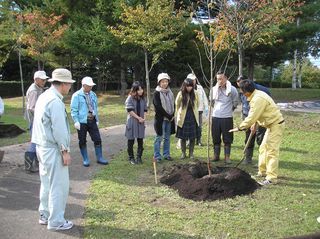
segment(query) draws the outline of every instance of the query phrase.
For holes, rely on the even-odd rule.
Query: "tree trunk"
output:
[[[292,83],[292,89],[296,89],[297,83],[297,61],[298,53],[298,49],[295,49],[294,54],[293,70]],[[297,23],[296,24],[298,29],[300,24],[300,19],[298,16],[297,21]]]
[[[270,75],[269,88],[272,88],[272,83],[274,80],[274,74],[275,76],[274,71],[274,65],[273,62],[270,68]]]
[[[297,49],[295,49],[294,53],[293,68],[292,83],[292,89],[296,89],[296,75],[297,59]]]
[[[121,63],[121,67],[120,78],[120,82],[121,86],[120,93],[121,97],[123,97],[124,98],[126,93],[127,85],[127,83],[125,79],[125,65],[122,61]]]
[[[250,55],[249,61],[248,72],[248,78],[252,80],[254,80],[254,57],[251,53]]]
[[[150,93],[151,95],[150,86],[149,74],[148,61],[148,53],[146,49],[144,49],[145,61],[145,65],[146,81],[147,97],[147,106],[149,109],[150,105]]]
[[[302,57],[299,57],[298,68],[298,79],[297,81],[298,85],[297,83],[298,88],[302,88],[302,66],[303,62],[302,61]]]
[[[243,74],[243,51],[241,47],[241,46],[238,45],[238,53],[239,69],[239,76],[242,76]],[[240,44],[242,43],[237,43]]]
[[[18,57],[19,65],[20,77],[21,83],[22,99],[22,110],[24,116],[25,110],[25,104],[24,89],[23,74],[22,70],[21,57],[20,46],[18,49]]]

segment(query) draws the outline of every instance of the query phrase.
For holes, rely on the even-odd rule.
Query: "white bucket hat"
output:
[[[92,81],[94,80],[90,77],[87,76],[83,78],[82,81],[82,85],[86,85],[91,86],[97,85]]]
[[[165,79],[170,80],[170,76],[166,73],[160,73],[157,78],[157,82],[159,83],[162,79]]]
[[[45,71],[36,71],[34,74],[34,80],[38,78],[44,80],[49,79],[47,78],[51,78],[47,76]]]
[[[196,80],[197,78],[195,74],[191,73],[187,75],[187,78],[192,80]]]
[[[59,69],[55,69],[52,73],[52,78],[48,80],[48,82],[59,81],[57,82],[70,83],[74,83],[75,81],[76,80],[72,80],[72,75],[70,71],[66,69],[62,68],[57,68]]]

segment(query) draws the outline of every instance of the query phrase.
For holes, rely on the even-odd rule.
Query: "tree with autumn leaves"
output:
[[[17,14],[17,19],[18,23],[22,26],[21,34],[18,39],[21,45],[26,46],[23,50],[26,54],[37,61],[38,65],[38,70],[42,70],[46,61],[50,58],[50,52],[57,44],[60,39],[67,28],[67,24],[60,25],[63,15],[46,14],[37,9],[32,11],[23,12]]]
[[[174,1],[170,0],[147,0],[145,5],[139,4],[134,7],[124,3],[122,3],[122,7],[123,11],[120,17],[121,23],[114,27],[109,28],[113,34],[121,39],[121,43],[124,44],[130,43],[141,47],[144,53],[145,70],[147,94],[147,105],[150,106],[150,85],[149,74],[153,67],[159,60],[164,52],[173,50],[176,46],[177,42],[186,22],[182,17],[182,12],[174,9]],[[151,65],[149,68],[149,58],[151,58]]]
[[[243,66],[245,51],[260,45],[271,45],[278,41],[279,41],[280,26],[294,21],[294,18],[298,12],[294,10],[303,4],[303,1],[297,0],[262,0],[258,1],[254,0],[236,0],[232,1],[228,0],[219,0],[215,1],[207,1],[209,9],[213,9],[218,13],[215,20],[211,23],[210,32],[214,34],[214,38],[220,50],[226,49],[230,49],[238,53],[238,74],[243,76]],[[249,76],[253,79],[253,61],[250,67],[249,65]],[[222,44],[218,41],[223,41],[223,44]]]

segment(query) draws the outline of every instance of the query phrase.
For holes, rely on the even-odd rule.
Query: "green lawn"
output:
[[[110,165],[102,170],[94,179],[91,186],[85,214],[85,238],[246,238],[282,238],[290,236],[312,233],[319,231],[319,224],[316,218],[320,216],[320,185],[319,168],[320,148],[318,144],[320,129],[320,114],[285,113],[286,129],[281,149],[280,176],[278,184],[263,188],[248,196],[243,196],[225,200],[209,202],[196,202],[178,197],[177,192],[163,185],[155,185],[152,166],[153,138],[146,139],[143,165],[129,165],[125,152],[116,156]],[[232,150],[232,159],[236,162],[241,159],[243,147],[244,133],[240,132],[235,135],[235,140]],[[167,167],[173,164],[188,162],[179,159],[180,151],[175,149],[175,138],[172,137],[171,149],[175,162],[163,162],[158,165],[158,172],[161,172],[163,167]],[[206,160],[206,147],[196,147],[195,154],[197,159]],[[252,174],[256,174],[256,169],[251,166],[241,166],[241,168]],[[236,115],[236,121],[240,122],[240,115]]]

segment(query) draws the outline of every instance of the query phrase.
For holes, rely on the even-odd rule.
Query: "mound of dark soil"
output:
[[[253,193],[260,186],[256,181],[252,179],[250,175],[241,169],[229,167],[219,167],[211,169],[213,175],[209,176],[208,173],[207,164],[203,162],[198,162],[193,164],[175,165],[168,169],[164,169],[163,174],[160,179],[160,182],[177,190],[180,196],[197,201],[202,201],[207,200],[209,201],[234,197],[238,195],[244,195]]]
[[[17,126],[18,125],[12,124],[0,124],[0,138],[11,137],[15,137],[25,132],[26,131],[22,129]]]

